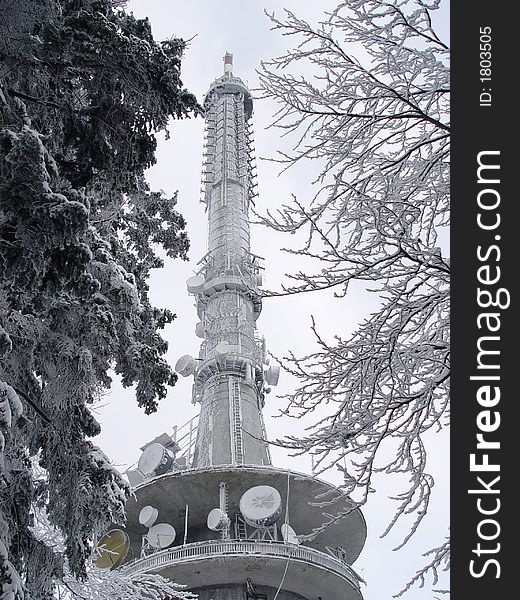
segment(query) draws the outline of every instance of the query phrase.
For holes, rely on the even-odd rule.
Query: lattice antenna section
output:
[[[246,154],[247,186],[248,194],[250,201],[254,204],[254,198],[258,196],[257,172],[256,163],[256,156],[254,142],[254,135],[252,123],[252,118],[246,121],[245,139],[247,156]]]

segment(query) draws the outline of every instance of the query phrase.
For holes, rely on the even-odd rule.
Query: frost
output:
[[[449,426],[450,334],[450,264],[447,245],[450,189],[449,49],[432,26],[432,11],[439,7],[419,0],[356,0],[340,3],[315,27],[286,10],[285,20],[270,16],[274,30],[297,39],[297,45],[282,56],[263,63],[260,75],[261,93],[279,103],[271,124],[293,143],[272,159],[283,171],[305,166],[316,173],[310,197],[295,197],[259,218],[266,227],[294,235],[297,246],[285,249],[310,267],[289,275],[283,288],[265,295],[281,295],[332,290],[336,298],[348,297],[353,286],[364,291],[374,308],[353,331],[325,338],[314,318],[311,329],[316,350],[304,357],[290,353],[280,362],[299,381],[294,392],[286,396],[285,415],[314,417],[326,407],[326,414],[309,427],[301,437],[293,436],[279,442],[297,453],[312,453],[317,473],[336,467],[344,475],[344,486],[359,506],[365,504],[381,473],[399,480],[403,485],[394,499],[396,509],[384,535],[398,523],[414,517],[399,546],[406,544],[428,512],[434,481],[428,470],[426,436]],[[438,547],[444,557],[445,543]]]
[[[36,598],[55,597],[55,585],[65,572],[70,579],[85,576],[95,535],[124,519],[124,505],[130,491],[127,483],[90,439],[101,430],[90,408],[111,386],[110,372],[115,369],[126,386],[135,386],[137,403],[151,413],[177,379],[163,358],[167,347],[158,332],[172,316],[153,307],[148,296],[148,276],[158,262],[158,245],[172,257],[185,256],[187,245],[183,218],[174,211],[175,200],[150,191],[143,175],[155,161],[155,133],[168,127],[171,117],[184,118],[202,111],[194,96],[183,90],[179,72],[185,43],[178,39],[164,46],[154,41],[149,24],[119,10],[111,0],[74,3],[56,0],[42,16],[37,39],[25,33],[24,12],[13,12],[13,28],[4,32],[3,49],[9,67],[3,75],[0,97],[4,127],[0,128],[0,171],[2,175],[0,206],[0,382],[0,412],[1,480],[10,484],[3,487],[0,508],[0,537],[13,565],[19,570],[18,579],[28,586],[27,595]],[[50,525],[44,536],[36,538],[30,522],[43,506]],[[41,477],[30,458],[36,455],[45,471]],[[160,226],[165,221],[169,227],[166,234]]]
[[[0,576],[1,590],[0,599],[3,600],[22,600],[25,598],[24,587],[20,577],[9,560],[6,545],[0,540]]]
[[[9,354],[12,350],[12,341],[9,335],[0,324],[0,358]]]
[[[0,381],[0,426],[6,428],[10,428],[12,424],[12,419],[17,420],[23,412],[23,406],[18,396],[12,387],[3,381]]]

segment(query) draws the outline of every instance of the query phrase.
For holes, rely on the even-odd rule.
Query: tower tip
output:
[[[226,52],[223,61],[224,59],[224,74],[228,74],[227,73],[231,74],[232,73],[233,61],[233,54],[229,52]]]

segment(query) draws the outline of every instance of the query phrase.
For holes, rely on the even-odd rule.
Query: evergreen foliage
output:
[[[177,378],[163,358],[167,345],[158,332],[175,317],[171,312],[153,307],[148,300],[147,277],[151,269],[163,265],[155,249],[160,244],[170,257],[185,258],[188,248],[184,219],[175,209],[176,200],[148,190],[143,171],[155,162],[155,132],[167,129],[169,119],[196,116],[201,110],[194,96],[184,89],[179,75],[185,42],[176,38],[159,44],[153,39],[149,22],[125,13],[109,0],[44,1],[45,13],[32,12],[31,2],[20,2],[0,55],[0,450],[0,578],[3,599],[52,597],[55,580],[62,577],[64,568],[81,578],[95,538],[112,522],[123,521],[128,486],[101,451],[90,440],[100,429],[89,408],[111,384],[110,369],[120,374],[124,386],[136,385],[137,402],[149,414]],[[36,505],[45,507],[51,525],[59,529],[64,539],[64,553],[34,535],[31,518]],[[30,458],[37,455],[48,476],[43,482],[34,478]]]

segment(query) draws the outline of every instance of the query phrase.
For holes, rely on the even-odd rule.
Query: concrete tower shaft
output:
[[[265,357],[263,342],[256,334],[255,323],[261,311],[261,302],[257,287],[261,283],[259,258],[251,253],[250,242],[249,211],[252,193],[251,131],[249,121],[252,114],[252,97],[244,83],[232,74],[232,54],[224,56],[224,74],[211,85],[204,102],[206,124],[203,169],[203,197],[208,219],[208,250],[194,286],[189,290],[196,295],[198,313],[201,319],[200,332],[204,338],[199,355],[199,365],[195,374],[194,399],[202,404],[193,466],[199,468],[221,464],[271,464],[266,444],[262,440],[265,436],[261,411],[264,397],[264,381],[263,364]]]

